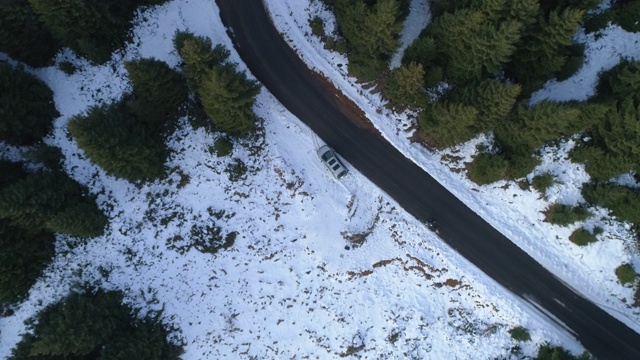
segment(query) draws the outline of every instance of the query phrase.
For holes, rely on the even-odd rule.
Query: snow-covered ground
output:
[[[66,52],[57,61],[70,60],[81,68],[69,77],[54,67],[34,70],[54,91],[56,105],[61,114],[47,142],[60,147],[65,155],[65,168],[73,177],[90,188],[112,220],[106,235],[68,248],[66,237],[59,237],[58,256],[12,317],[0,318],[0,357],[6,357],[24,329],[23,321],[50,302],[61,299],[75,282],[94,282],[108,289],[125,290],[129,304],[148,310],[164,309],[164,319],[182,330],[177,336],[185,343],[184,359],[251,358],[334,358],[364,346],[357,354],[367,358],[487,359],[507,356],[516,344],[507,331],[518,324],[530,329],[533,341],[519,344],[524,354],[533,355],[538,344],[546,340],[580,352],[576,341],[478,270],[421,225],[355,170],[339,183],[323,167],[314,152],[322,141],[263,89],[254,108],[264,122],[264,141],[257,150],[236,145],[231,156],[219,159],[208,151],[219,134],[207,134],[184,123],[169,142],[174,152],[167,166],[174,170],[169,179],[137,187],[109,176],[85,158],[65,129],[68,119],[97,103],[111,101],[130,89],[122,61],[142,57],[156,57],[174,66],[180,61],[171,44],[176,28],[207,36],[232,50],[232,58],[244,69],[222,26],[215,3],[209,0],[176,0],[141,14],[131,46],[104,66],[90,66]],[[479,188],[449,169],[457,164],[441,164],[443,153],[431,154],[407,141],[412,114],[393,114],[383,109],[379,98],[366,92],[344,74],[344,57],[327,51],[310,35],[307,20],[312,13],[322,16],[329,31],[334,21],[316,0],[268,0],[267,5],[277,24],[309,64],[327,76],[360,106],[384,135],[511,239],[563,279],[623,318],[630,319],[636,314],[619,300],[631,298],[631,290],[617,286],[613,269],[623,261],[638,261],[627,248],[630,244],[624,225],[595,218],[589,221],[606,229],[599,242],[580,249],[566,240],[572,229],[546,225],[539,212],[554,200],[570,203],[580,200],[579,185],[588,178],[581,166],[569,163],[565,155],[572,142],[550,150],[538,172],[551,171],[563,182],[547,191],[547,200],[507,182]],[[181,254],[169,245],[185,245],[177,238],[190,239],[210,225],[239,233],[234,246],[211,256],[192,249]],[[234,184],[223,170],[234,158],[242,159],[250,168],[246,178]],[[425,19],[427,10],[424,0],[413,1],[411,20]],[[473,142],[447,152],[466,160],[473,154]],[[348,237],[365,237],[364,245],[347,250]],[[409,22],[405,43],[425,24]],[[15,149],[3,147],[1,156],[15,156]],[[219,220],[213,213],[225,211]]]

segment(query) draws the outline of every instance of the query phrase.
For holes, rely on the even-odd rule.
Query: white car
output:
[[[336,177],[339,179],[348,173],[348,171],[342,162],[338,158],[333,150],[327,145],[323,145],[317,151],[318,155],[322,161]]]

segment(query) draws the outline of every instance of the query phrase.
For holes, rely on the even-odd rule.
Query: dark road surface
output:
[[[526,295],[568,327],[585,347],[600,360],[640,359],[640,335],[593,304],[570,290],[545,269],[456,198],[431,177],[382,138],[377,131],[366,125],[352,113],[343,111],[347,107],[334,96],[335,89],[331,89],[305,66],[283,40],[271,23],[260,0],[216,0],[221,12],[221,17],[242,59],[257,78],[286,108],[306,124],[354,167],[392,197],[407,211],[420,220],[437,219],[442,239],[493,279],[517,295]]]

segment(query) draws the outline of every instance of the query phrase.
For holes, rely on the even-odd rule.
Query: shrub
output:
[[[58,64],[58,68],[63,72],[68,75],[73,75],[77,70],[76,66],[72,63],[68,61],[62,61]]]
[[[575,207],[568,205],[563,205],[557,203],[552,205],[544,212],[546,216],[545,221],[562,226],[566,226],[575,222],[584,220],[591,216],[590,212],[584,207],[580,206]]]
[[[613,215],[623,221],[628,221],[637,225],[640,225],[640,198],[640,192],[634,189],[623,186],[612,184],[588,184],[582,187],[582,194],[587,202],[604,207],[609,209]]]
[[[469,167],[468,174],[469,179],[480,185],[485,185],[504,179],[507,169],[508,163],[502,156],[497,154],[482,153],[475,157],[475,158]]]
[[[318,16],[316,16],[309,20],[309,24],[311,28],[312,32],[312,34],[321,38],[325,37],[324,24],[323,20]]]
[[[548,188],[555,184],[555,180],[553,176],[549,173],[543,173],[545,174],[537,175],[532,179],[531,184],[534,189],[543,194],[545,193]]]
[[[570,241],[579,246],[585,246],[589,244],[597,241],[597,239],[594,234],[588,231],[583,228],[579,228],[572,233],[569,238]]]
[[[517,179],[524,178],[534,170],[534,168],[540,164],[540,160],[537,156],[533,156],[527,153],[511,153],[506,156],[508,164],[506,176],[509,179]]]
[[[223,157],[227,156],[232,153],[233,148],[233,144],[228,138],[224,137],[219,137],[214,143],[214,148],[215,154],[219,157]]]
[[[638,275],[630,264],[622,264],[615,269],[615,273],[618,278],[619,282],[623,285],[625,285],[631,283],[635,281]]]
[[[509,330],[509,332],[512,338],[517,341],[530,341],[531,339],[529,332],[527,329],[521,326],[517,326]]]
[[[229,179],[230,181],[235,182],[244,179],[245,176],[248,169],[245,163],[239,158],[235,158],[231,163],[229,163],[224,171],[228,173]]]

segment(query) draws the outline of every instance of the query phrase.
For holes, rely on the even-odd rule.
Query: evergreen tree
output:
[[[32,321],[29,325],[33,330],[33,338],[30,351],[32,356],[82,356],[92,353],[96,348],[100,347],[117,331],[124,328],[129,320],[129,309],[122,304],[122,294],[115,292],[106,292],[99,290],[93,294],[72,293],[61,302],[46,307],[37,317],[37,324]]]
[[[79,203],[67,207],[56,213],[46,221],[45,226],[49,230],[58,233],[62,233],[80,237],[94,237],[102,235],[109,219],[93,204],[85,203]]]
[[[96,236],[101,234],[108,220],[96,207],[91,198],[87,198],[81,185],[71,179],[65,173],[48,171],[30,174],[12,184],[5,187],[0,191],[0,218],[7,219],[14,225],[33,230],[44,229],[51,231],[64,233],[74,236]]]
[[[209,38],[198,36],[188,32],[176,32],[174,39],[174,46],[180,55],[183,61],[183,71],[190,84],[192,90],[196,91],[207,75],[210,69],[221,65],[226,62],[230,54],[229,51],[220,44],[213,47],[211,40]]]
[[[374,80],[385,68],[388,61],[399,45],[399,33],[402,27],[400,3],[396,0],[377,0],[372,6],[368,6],[364,0],[337,0],[335,4],[335,12],[340,30],[351,46],[352,50],[349,56],[351,71],[362,80]]]
[[[20,67],[14,67],[6,63],[0,65],[0,139],[14,145],[31,145],[41,140],[50,130],[53,119],[60,116],[53,103],[53,93],[44,83]]]
[[[483,81],[463,87],[454,97],[465,104],[475,107],[478,111],[478,120],[476,126],[479,133],[493,129],[498,124],[505,120],[511,111],[521,91],[521,87],[517,84],[510,84],[495,80],[483,80]]]
[[[620,101],[632,96],[636,102],[640,104],[640,62],[636,61],[623,60],[617,65],[608,71],[600,75],[600,81],[598,87],[598,94],[603,100],[616,99]]]
[[[57,53],[60,48],[60,44],[56,41],[41,21],[37,18],[30,5],[27,1],[19,0],[4,0],[0,2],[0,51],[5,52],[11,57],[16,60],[24,62],[33,67],[41,67],[50,63],[53,56]]]
[[[610,209],[612,215],[623,221],[628,221],[636,225],[640,225],[640,193],[637,189],[633,189],[628,187],[609,183],[603,183],[597,184],[594,183],[583,186],[582,190],[582,194],[587,202]]]
[[[604,149],[607,153],[612,155],[616,161],[631,165],[631,168],[626,171],[640,171],[640,105],[636,105],[635,101],[631,98],[627,98],[618,105],[608,115],[596,128],[594,132],[594,144]],[[588,171],[591,166],[587,165]]]
[[[170,360],[179,359],[182,352],[181,348],[167,342],[168,331],[156,322],[152,322],[148,320],[137,321],[128,331],[118,334],[114,334],[114,338],[105,346],[101,353],[101,360],[127,360],[131,359],[146,360]]]
[[[12,184],[25,177],[27,173],[24,169],[20,163],[16,163],[5,160],[0,160],[0,174],[3,174],[0,177],[0,191],[5,187]]]
[[[530,108],[524,103],[520,103],[512,114],[511,119],[498,125],[495,130],[496,141],[509,152],[528,153],[550,141],[563,136],[568,136],[587,128],[592,120],[591,117],[599,116],[604,117],[605,112],[597,113],[603,109],[598,106],[588,107],[571,104],[565,104],[547,101],[542,101]]]
[[[28,230],[11,225],[8,220],[0,219],[0,304],[12,304],[24,299],[30,289],[42,273],[43,269],[49,264],[55,253],[54,245],[55,237],[50,233],[38,230]]]
[[[84,292],[73,292],[60,302],[49,305],[35,316],[26,322],[31,333],[27,333],[12,351],[11,360],[24,360],[33,358],[54,360],[63,359],[121,359],[178,360],[183,348],[166,342],[168,333],[156,319],[147,318],[139,320],[132,317],[132,310],[122,303],[122,294],[118,292],[97,290]]]
[[[136,7],[140,5],[149,5],[165,2],[156,0],[134,0],[130,1],[110,0],[95,1],[85,0],[28,0],[34,11],[57,40],[77,53],[95,63],[103,63],[110,59],[112,52],[122,46],[129,36],[129,32],[132,26],[132,21]]]
[[[179,106],[187,101],[188,89],[182,76],[168,66],[165,62],[153,59],[141,59],[134,61],[129,61],[124,63],[129,78],[133,85],[133,93],[135,98],[131,105],[138,122],[147,130],[161,133],[168,122],[175,119]]]
[[[226,64],[209,70],[198,91],[199,96],[205,111],[217,129],[231,135],[245,135],[254,131],[255,127],[255,116],[252,109],[256,97],[260,91],[260,86],[256,81],[247,79],[245,74],[237,71],[234,65]]]
[[[420,133],[429,143],[437,148],[443,148],[452,146],[472,139],[476,134],[475,122],[477,121],[478,111],[473,107],[457,103],[441,103],[437,102],[429,106],[419,114]]]
[[[482,11],[478,10],[465,9],[452,13],[446,13],[435,20],[430,28],[430,35],[438,41],[438,48],[446,57],[446,75],[456,82],[463,82],[480,78],[485,74],[497,74],[504,63],[508,62],[516,49],[515,45],[519,40],[522,26],[519,22],[509,20],[496,24],[488,20]]]
[[[9,219],[12,224],[27,228],[39,229],[43,227],[44,223],[69,202],[69,198],[82,193],[81,186],[64,175],[51,172],[42,172],[28,175],[24,178],[6,187],[0,191],[0,218]]]
[[[384,88],[384,94],[393,106],[404,105],[415,106],[424,103],[426,99],[426,95],[422,93],[425,72],[422,65],[412,62],[407,65],[404,65],[392,71],[388,80]]]
[[[153,131],[148,133],[136,123],[136,118],[130,114],[125,101],[91,108],[86,116],[74,116],[68,123],[69,131],[89,158],[109,173],[119,178],[123,178],[133,181],[158,178],[163,172],[166,155],[166,151],[162,142]]]
[[[509,70],[513,75],[516,81],[522,83],[527,94],[536,89],[562,69],[567,60],[568,47],[572,44],[572,39],[584,15],[584,11],[573,8],[568,8],[561,12],[552,11],[547,19],[541,16],[538,23],[528,29],[518,45],[518,50],[509,66]]]

